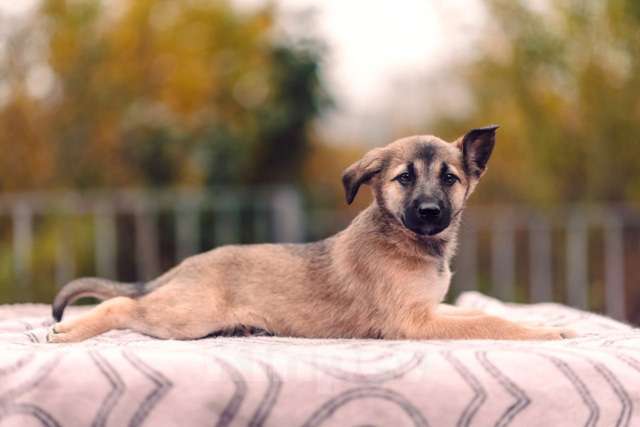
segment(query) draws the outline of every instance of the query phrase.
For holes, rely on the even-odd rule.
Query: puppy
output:
[[[107,300],[85,314],[54,324],[47,340],[56,343],[81,341],[113,329],[130,329],[161,339],[194,339],[223,331],[256,328],[283,336],[323,338],[450,339],[490,339],[543,340],[568,338],[574,333],[562,329],[523,326],[501,318],[441,304],[450,284],[450,262],[456,248],[456,238],[464,205],[485,171],[494,146],[497,125],[472,130],[451,144],[433,136],[411,136],[372,150],[346,169],[342,177],[347,202],[351,203],[363,184],[370,185],[375,199],[346,229],[327,239],[310,244],[269,244],[225,246],[190,258],[153,281],[141,285],[119,283],[93,278],[78,279],[64,286],[53,302],[53,316],[59,322],[66,305],[83,296],[92,296]]]

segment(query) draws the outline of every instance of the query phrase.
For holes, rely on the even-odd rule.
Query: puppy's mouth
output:
[[[401,222],[405,229],[406,229],[415,235],[422,238],[427,237],[434,237],[448,228],[449,224],[443,225],[438,225],[426,224],[423,226],[410,226],[406,221],[405,217],[403,215],[401,218]]]

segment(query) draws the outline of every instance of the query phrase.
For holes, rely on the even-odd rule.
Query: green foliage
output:
[[[328,103],[320,79],[321,49],[316,43],[275,37],[272,8],[240,13],[224,1],[200,2],[179,2],[168,0],[147,0],[113,3],[94,0],[75,1],[45,0],[31,22],[13,32],[8,44],[16,47],[0,60],[0,84],[7,83],[11,89],[10,98],[0,105],[0,147],[7,155],[0,160],[3,174],[0,191],[66,187],[77,188],[224,184],[297,179],[308,141],[309,125]],[[46,96],[34,96],[29,89],[29,75],[36,68],[51,70],[53,87]]]
[[[640,200],[640,55],[640,8],[635,0],[594,0],[578,1],[552,0],[542,3],[542,10],[533,10],[531,1],[485,0],[490,15],[487,32],[478,47],[478,53],[470,63],[456,65],[455,72],[470,89],[473,101],[471,112],[463,117],[439,117],[436,127],[446,134],[462,133],[467,126],[497,122],[502,125],[499,134],[499,142],[480,196],[485,202],[512,201],[546,205],[560,202]]]
[[[0,60],[0,192],[133,187],[212,186],[297,181],[300,177],[311,135],[310,125],[330,103],[321,82],[322,48],[315,40],[290,39],[276,34],[272,7],[241,13],[224,0],[208,1],[142,0],[118,2],[91,0],[43,0],[36,14],[4,30]],[[51,283],[61,256],[68,256],[76,275],[96,274],[92,263],[93,231],[89,218],[75,218],[61,230],[60,220],[49,214],[37,217],[31,263],[30,289],[17,282],[14,271],[10,228],[0,229],[0,301],[50,301],[55,290]],[[118,247],[121,257],[133,259],[133,246]],[[73,236],[71,247],[61,251],[59,244],[68,240],[66,236]]]

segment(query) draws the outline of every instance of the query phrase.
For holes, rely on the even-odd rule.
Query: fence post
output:
[[[32,219],[33,215],[31,207],[25,202],[20,201],[16,203],[12,211],[13,237],[14,269],[16,281],[20,285],[21,289],[20,293],[22,297],[28,299],[31,295],[31,264],[32,260],[31,256],[31,252],[33,248],[33,240]]]
[[[567,280],[568,302],[571,306],[582,309],[588,309],[588,294],[587,253],[588,249],[586,220],[583,212],[574,211],[570,216],[567,225]]]
[[[117,234],[115,216],[113,206],[105,200],[101,200],[97,204],[94,211],[94,221],[96,264],[96,269],[99,276],[104,278],[117,279],[116,257],[117,243]]]
[[[542,302],[553,300],[552,250],[550,225],[548,220],[539,216],[534,216],[529,223],[529,259],[530,281],[530,294],[532,302]]]
[[[58,222],[56,237],[57,241],[56,248],[56,262],[55,277],[56,285],[60,287],[72,280],[76,270],[75,252],[73,242],[73,231],[72,231],[69,223],[70,219],[63,217]]]
[[[478,289],[477,276],[477,234],[476,225],[473,219],[468,219],[463,223],[460,240],[460,252],[456,259],[456,274],[453,276],[456,284],[456,290],[461,292]]]
[[[216,198],[215,211],[215,245],[219,246],[227,244],[240,243],[240,216],[242,205],[242,201],[238,195],[230,192],[225,192]]]
[[[613,318],[621,320],[626,320],[625,294],[624,271],[624,244],[623,223],[620,217],[616,214],[612,212],[606,215],[604,234],[605,242],[605,303],[606,313]]]
[[[198,252],[199,248],[199,211],[197,205],[192,198],[181,197],[176,210],[176,258],[180,261]]]
[[[267,206],[265,207],[264,199],[260,198],[254,205],[253,218],[253,223],[254,241],[257,243],[261,243],[269,240],[269,215],[270,211]]]
[[[302,206],[299,193],[296,189],[289,187],[280,187],[274,193],[272,199],[272,203],[274,226],[274,234],[276,242],[299,242],[303,240]]]
[[[506,301],[511,301],[514,299],[515,269],[515,251],[513,215],[510,213],[498,216],[492,225],[492,257],[491,262],[492,280],[496,296]]]
[[[151,212],[148,199],[143,201],[138,201],[135,205],[135,225],[137,265],[138,273],[138,280],[150,280],[158,274],[159,270],[158,240],[157,237],[157,225],[155,219],[155,212]]]

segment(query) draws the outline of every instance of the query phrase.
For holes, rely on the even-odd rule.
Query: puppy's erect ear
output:
[[[366,153],[363,158],[350,166],[343,172],[342,181],[344,187],[346,198],[348,204],[352,203],[361,185],[367,183],[373,177],[382,170],[384,162],[384,148],[376,148]]]
[[[463,154],[465,172],[471,177],[478,179],[484,173],[488,161],[492,153],[495,143],[495,133],[499,126],[497,125],[491,125],[486,127],[473,129],[468,132],[462,137],[456,141],[456,145],[460,148]]]

